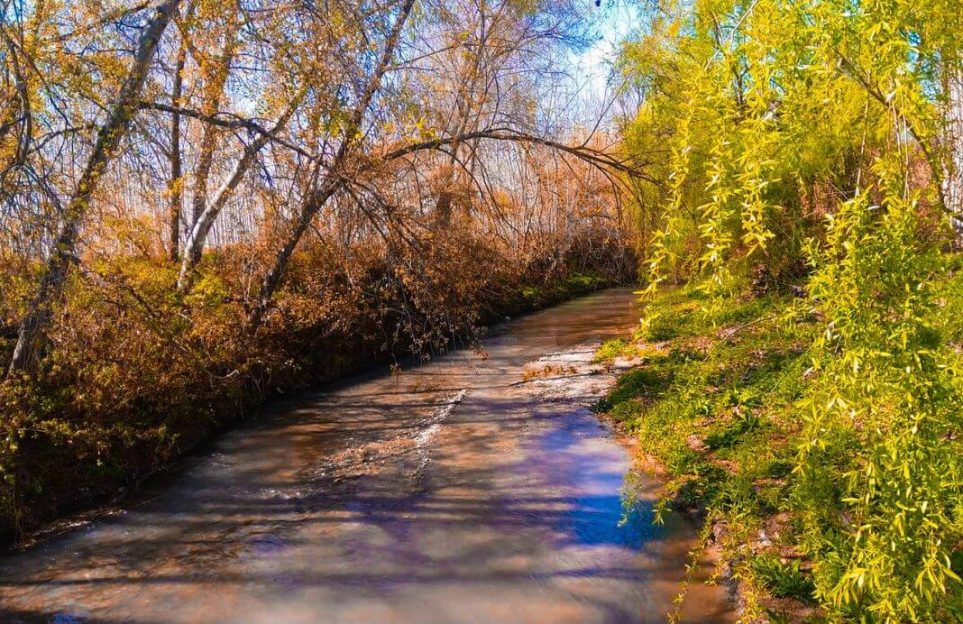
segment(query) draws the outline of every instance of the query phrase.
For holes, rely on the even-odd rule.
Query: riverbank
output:
[[[640,460],[664,480],[661,511],[696,514],[704,519],[703,544],[720,552],[720,573],[736,594],[744,621],[803,622],[839,616],[847,622],[878,619],[871,602],[897,574],[911,584],[926,575],[947,575],[920,621],[956,621],[963,617],[958,599],[963,568],[963,544],[958,539],[924,540],[918,536],[927,529],[956,530],[952,514],[927,522],[911,520],[932,511],[936,493],[951,493],[957,482],[952,468],[930,472],[922,450],[908,456],[920,462],[910,466],[894,438],[912,448],[924,440],[935,449],[933,457],[955,457],[959,411],[935,412],[941,417],[914,421],[899,401],[908,398],[935,404],[958,397],[963,348],[959,319],[963,311],[963,279],[958,257],[950,257],[935,289],[940,297],[914,320],[920,347],[907,351],[919,361],[939,363],[940,380],[912,376],[922,389],[913,393],[866,363],[871,356],[891,367],[902,333],[870,339],[866,355],[852,356],[845,368],[838,365],[843,352],[838,336],[846,319],[827,324],[824,302],[799,285],[769,285],[744,278],[732,280],[728,295],[715,295],[704,281],[662,289],[646,296],[641,322],[632,337],[607,342],[596,354],[600,363],[629,358],[638,364],[620,378],[615,389],[595,406],[640,440]],[[922,501],[914,507],[890,502],[878,487],[883,469],[914,483],[912,493]],[[920,562],[889,568],[886,557],[895,552],[910,559],[910,552],[893,550],[900,539],[921,545]],[[849,395],[839,390],[841,375],[852,375],[865,394]],[[876,565],[863,564],[861,549],[873,546],[882,552]],[[891,515],[882,520],[859,510],[862,503],[877,505]],[[850,582],[866,593],[845,593]],[[885,425],[872,419],[885,414]]]
[[[55,518],[98,506],[137,487],[147,477],[161,471],[202,442],[227,429],[270,400],[412,354],[427,355],[475,338],[479,326],[540,309],[620,282],[626,274],[603,258],[596,263],[562,259],[551,276],[535,268],[519,270],[489,248],[466,249],[454,238],[430,260],[447,271],[431,276],[409,276],[398,285],[380,258],[355,267],[365,282],[306,253],[298,262],[274,312],[254,338],[242,331],[246,310],[232,295],[234,274],[207,274],[181,302],[171,297],[176,273],[162,267],[133,265],[118,269],[125,278],[115,283],[92,282],[73,292],[56,335],[56,357],[42,376],[15,383],[0,384],[3,435],[0,439],[0,535],[8,544]]]
[[[620,377],[615,389],[596,406],[639,440],[640,463],[665,481],[659,513],[697,515],[704,523],[701,547],[694,552],[701,557],[703,548],[711,548],[718,555],[719,575],[735,594],[741,617],[751,622],[773,617],[778,621],[800,621],[818,615],[810,561],[800,546],[802,535],[790,492],[790,476],[800,424],[791,411],[809,377],[806,350],[819,326],[810,319],[787,324],[785,316],[793,301],[789,295],[744,296],[716,306],[695,286],[662,290],[646,305],[643,321],[631,339],[610,340],[595,355],[601,363],[628,358],[638,364]]]

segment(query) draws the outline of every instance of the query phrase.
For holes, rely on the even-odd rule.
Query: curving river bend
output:
[[[25,552],[0,558],[0,614],[5,622],[202,622],[579,623],[664,622],[677,592],[695,530],[679,518],[662,527],[651,524],[652,483],[643,478],[624,479],[631,468],[630,451],[585,407],[612,382],[613,376],[590,365],[591,353],[603,338],[622,335],[637,322],[638,313],[629,290],[610,290],[504,324],[480,351],[460,351],[398,374],[374,373],[272,406],[251,424],[220,438],[209,452],[187,461],[174,475],[152,486],[135,504],[41,542]],[[684,621],[730,622],[731,614],[721,588],[693,584],[684,606]],[[641,501],[627,514],[622,497],[627,487]]]

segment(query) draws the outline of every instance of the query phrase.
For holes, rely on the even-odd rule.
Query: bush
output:
[[[812,580],[800,570],[800,563],[797,558],[784,563],[775,554],[763,554],[755,557],[752,561],[751,567],[760,582],[776,596],[783,598],[792,598],[806,602],[814,601],[813,593],[816,588]]]

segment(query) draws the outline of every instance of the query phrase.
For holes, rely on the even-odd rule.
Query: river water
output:
[[[586,407],[612,383],[613,375],[590,365],[591,353],[603,338],[624,335],[639,319],[633,296],[628,290],[610,290],[503,324],[478,350],[462,350],[401,372],[376,372],[272,406],[249,424],[226,435],[122,509],[43,540],[26,551],[0,558],[0,614],[5,622],[202,622],[579,623],[664,622],[680,587],[686,555],[696,539],[694,529],[680,517],[663,526],[652,525],[651,503],[656,485],[643,477],[629,478],[632,452]],[[693,583],[683,606],[684,621],[730,622],[731,614],[722,589]]]

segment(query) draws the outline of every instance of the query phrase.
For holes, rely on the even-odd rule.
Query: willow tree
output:
[[[625,67],[648,94],[627,135],[635,150],[671,148],[655,210],[663,227],[653,239],[653,280],[707,273],[716,294],[725,294],[733,282],[727,278],[733,265],[764,264],[775,273],[808,263],[809,311],[825,323],[825,331],[809,350],[814,375],[798,408],[803,428],[798,440],[794,496],[804,528],[803,545],[814,560],[817,596],[833,617],[853,616],[865,621],[943,621],[958,612],[963,587],[950,562],[963,540],[963,418],[963,393],[956,373],[960,362],[949,339],[937,289],[947,261],[940,247],[952,237],[950,225],[959,213],[960,6],[955,1],[698,0],[672,4],[653,21],[652,31],[626,49]]]

